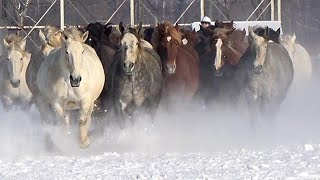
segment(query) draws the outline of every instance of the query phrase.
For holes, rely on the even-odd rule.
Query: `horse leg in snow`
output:
[[[9,110],[10,112],[13,108],[13,103],[14,103],[12,99],[6,96],[2,96],[2,101],[4,110],[8,112]]]
[[[116,115],[117,122],[120,128],[123,129],[125,128],[125,120],[124,111],[127,106],[127,105],[123,103],[121,101],[117,103],[116,104],[114,107],[114,108]]]
[[[65,122],[66,130],[66,134],[68,134],[69,136],[70,132],[70,128],[69,115],[65,113],[64,109],[63,109],[59,103],[54,103],[52,107],[53,107],[54,111],[55,111],[57,116],[58,116],[58,121],[63,122]]]
[[[94,106],[94,103],[91,104],[87,103],[82,103],[81,106],[79,113],[80,113],[80,117],[79,121],[80,125],[80,138],[81,142],[80,146],[81,148],[85,148],[89,146],[90,142],[90,140],[88,136],[88,132],[91,122],[92,119],[91,116]]]

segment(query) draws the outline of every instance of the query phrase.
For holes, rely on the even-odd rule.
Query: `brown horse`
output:
[[[244,53],[248,47],[248,43],[245,40],[245,36],[246,34],[245,30],[241,31],[242,30],[237,30],[234,28],[229,30],[220,28],[216,28],[213,33],[212,40],[213,43],[215,43],[216,49],[216,56],[214,64],[217,76],[218,75],[222,75],[222,73],[221,69],[224,64],[234,65],[233,66],[238,64],[241,57]]]
[[[181,95],[182,99],[188,101],[192,99],[196,92],[198,88],[199,84],[199,59],[198,54],[195,49],[184,45],[182,42],[181,32],[178,25],[174,26],[169,22],[165,22],[158,25],[154,33],[152,42],[155,49],[159,54],[161,58],[163,66],[163,72],[165,80],[164,91],[164,97],[170,99],[177,94]]]

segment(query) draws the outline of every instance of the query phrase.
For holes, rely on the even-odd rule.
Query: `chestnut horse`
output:
[[[189,101],[193,99],[193,97],[198,89],[199,83],[199,58],[197,53],[194,48],[191,48],[182,44],[182,39],[180,30],[178,25],[174,26],[169,22],[165,22],[158,25],[155,32],[153,33],[152,42],[155,49],[160,55],[163,66],[163,73],[165,80],[164,88],[163,92],[164,98],[169,98],[166,100],[173,100],[172,98],[179,94],[183,101]]]

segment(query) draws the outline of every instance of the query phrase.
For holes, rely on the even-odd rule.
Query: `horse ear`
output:
[[[44,34],[40,28],[39,33],[40,40],[42,44],[46,44],[47,42],[46,43],[46,38]]]
[[[109,37],[112,31],[112,26],[109,25],[111,24],[106,24],[104,27],[104,34],[108,37]]]
[[[218,27],[219,25],[219,20],[216,19],[215,22],[215,26]]]
[[[119,25],[119,29],[122,35],[124,33],[125,29],[123,25],[123,22],[120,22]]]
[[[257,36],[254,32],[253,27],[249,26],[248,25],[248,30],[250,38],[251,37],[256,37]]]
[[[25,51],[26,47],[26,39],[24,39],[20,44],[20,46],[21,50]]]
[[[82,36],[82,42],[85,42],[87,40],[89,33],[89,31],[86,31]]]
[[[177,22],[176,25],[174,27],[178,32],[180,30],[179,25]]]
[[[5,37],[3,40],[3,42],[5,47],[8,48],[9,47],[9,43],[7,41]]]
[[[139,34],[140,34],[142,27],[142,21],[140,21],[140,22],[136,28],[135,27],[135,31]]]
[[[291,39],[291,40],[294,44],[296,40],[296,34],[294,33]]]
[[[279,27],[276,32],[277,36],[279,36],[281,31]]]

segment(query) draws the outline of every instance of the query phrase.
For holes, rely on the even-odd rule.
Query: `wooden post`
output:
[[[275,20],[275,16],[274,18],[275,13],[274,9],[275,7],[274,0],[271,0],[271,21],[274,21]]]
[[[205,11],[204,0],[201,0],[200,3],[200,11],[201,15],[200,19],[202,19],[204,17],[205,13]]]
[[[134,0],[130,0],[130,25],[134,25]]]
[[[64,0],[60,0],[60,28],[63,32],[64,28],[64,24],[65,26],[64,19]]]

